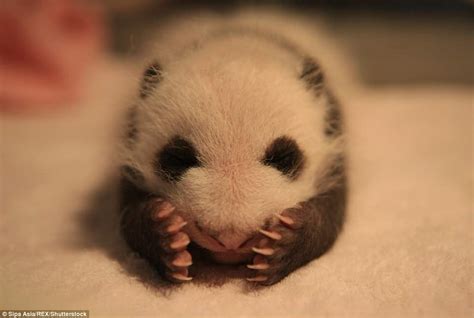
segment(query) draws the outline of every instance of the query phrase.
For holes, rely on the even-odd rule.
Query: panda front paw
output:
[[[153,222],[153,231],[157,238],[159,246],[159,256],[161,263],[166,267],[163,271],[165,276],[173,282],[185,282],[193,279],[189,275],[188,269],[192,264],[192,255],[187,251],[187,247],[190,242],[189,236],[183,230],[187,222],[175,211],[175,207],[169,202],[158,198],[153,200],[153,208],[151,214],[151,218]]]
[[[261,229],[262,238],[253,250],[255,254],[252,264],[246,266],[254,271],[253,276],[247,278],[247,281],[262,285],[271,285],[277,283],[294,270],[295,261],[292,257],[297,254],[300,237],[299,232],[303,224],[301,215],[302,211],[299,207],[286,210],[280,214],[276,214],[277,222],[265,229]]]

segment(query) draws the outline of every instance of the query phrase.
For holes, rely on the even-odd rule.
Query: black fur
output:
[[[324,76],[321,68],[315,60],[311,58],[305,58],[303,61],[303,68],[301,73],[300,78],[305,81],[310,89],[311,89],[319,96],[323,90],[324,86]]]
[[[340,136],[342,132],[342,119],[340,105],[337,99],[329,89],[325,83],[323,71],[316,61],[311,58],[305,58],[303,61],[303,69],[300,75],[300,78],[305,81],[309,89],[311,89],[317,97],[321,96],[324,94],[327,99],[325,120],[326,124],[324,130],[325,135],[331,138]]]
[[[326,90],[327,102],[327,109],[325,118],[326,124],[324,132],[326,136],[331,137],[336,137],[342,135],[342,116],[339,103],[335,96],[334,96],[330,90]]]
[[[140,87],[140,97],[145,98],[149,96],[153,90],[162,79],[163,77],[161,65],[157,62],[153,62],[148,66],[143,75]]]
[[[272,166],[291,179],[294,180],[299,176],[304,166],[305,158],[302,152],[295,141],[291,138],[286,136],[281,136],[273,141],[266,150],[262,163],[265,165]]]
[[[126,120],[127,120],[127,128],[126,140],[128,147],[132,147],[133,144],[137,141],[138,137],[138,128],[137,126],[138,122],[137,118],[138,114],[138,110],[136,105],[134,105],[128,109],[127,116]]]
[[[148,260],[164,278],[166,268],[161,257],[167,253],[161,244],[161,239],[154,230],[154,223],[151,218],[151,214],[153,209],[153,196],[143,191],[126,179],[122,177],[120,191],[121,197],[120,201],[121,221],[120,223],[121,231],[128,245],[141,256]]]

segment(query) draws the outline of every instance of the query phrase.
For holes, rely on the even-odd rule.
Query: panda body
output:
[[[170,251],[160,243],[180,235],[181,242],[191,241],[210,252],[216,261],[227,263],[249,261],[255,256],[259,265],[274,260],[276,274],[259,280],[268,284],[278,281],[293,270],[321,254],[332,245],[342,225],[344,200],[343,137],[338,106],[327,85],[321,67],[311,52],[306,52],[293,40],[264,27],[248,18],[227,20],[202,18],[192,22],[202,28],[184,30],[189,22],[180,22],[165,28],[154,53],[145,65],[138,95],[130,110],[122,151],[122,161],[124,180],[122,230],[129,245],[156,266],[165,276],[176,272],[188,277],[187,266],[172,266],[165,260],[187,250]],[[179,231],[168,233],[153,215],[169,209],[183,222],[170,221]],[[304,251],[300,261],[295,262],[290,258],[297,255],[298,243]],[[258,254],[257,249],[273,249],[272,255]],[[337,199],[320,200],[336,191]],[[273,236],[272,247],[262,244]]]

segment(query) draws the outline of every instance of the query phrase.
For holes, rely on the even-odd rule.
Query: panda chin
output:
[[[210,255],[213,260],[218,263],[225,264],[232,264],[247,263],[251,261],[253,254],[249,252],[245,253],[242,253],[230,251],[231,252],[210,252]]]

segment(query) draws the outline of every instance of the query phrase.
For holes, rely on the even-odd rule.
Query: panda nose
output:
[[[233,233],[222,233],[224,234],[220,234],[217,238],[217,241],[227,249],[230,250],[235,250],[239,248],[245,244],[250,238],[250,237]]]

